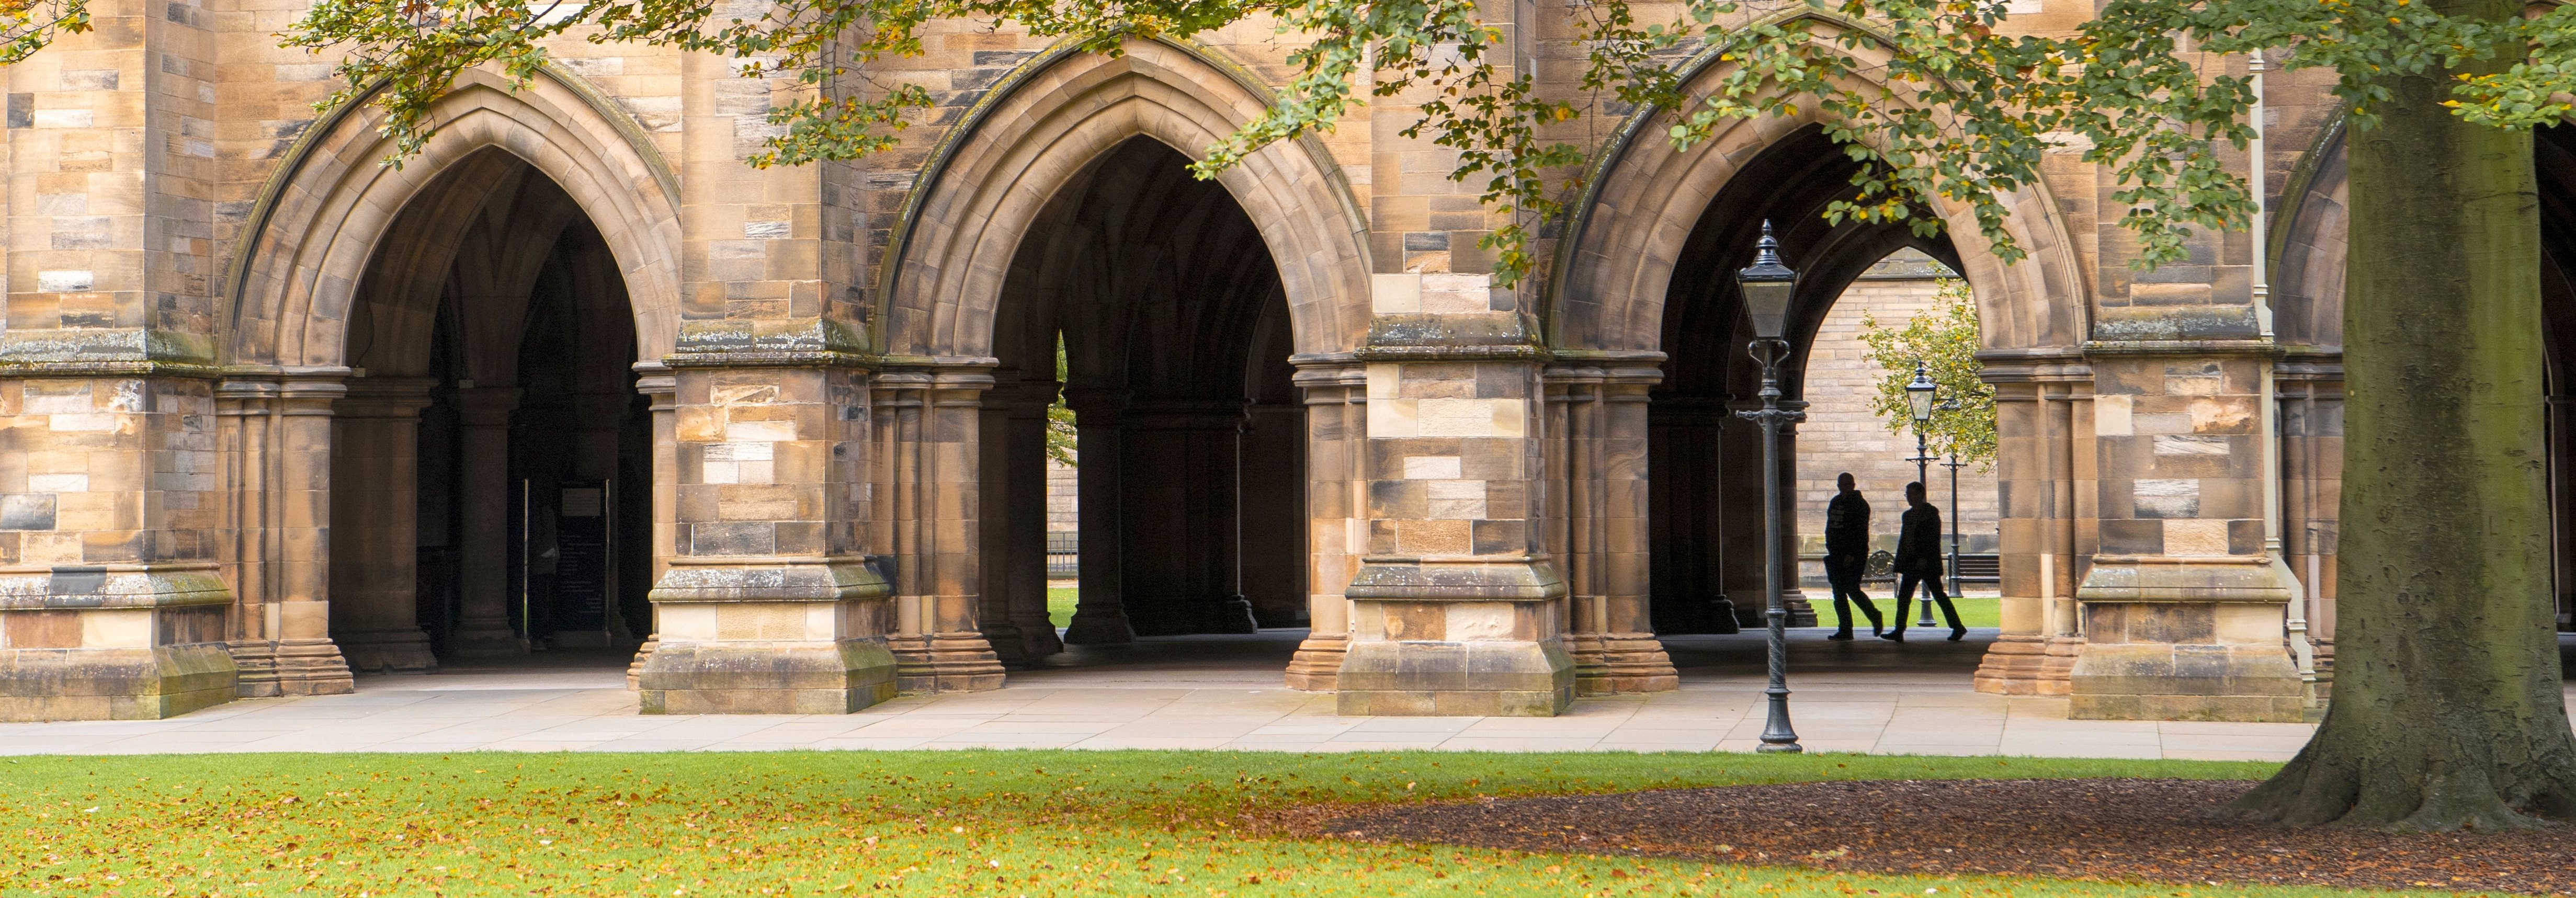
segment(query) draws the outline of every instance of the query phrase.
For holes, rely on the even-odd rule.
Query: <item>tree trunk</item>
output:
[[[2452,73],[2434,71],[2392,81],[2376,127],[2356,129],[2349,138],[2351,201],[2345,304],[2345,462],[2342,488],[2337,673],[2331,708],[2315,738],[2283,771],[2240,801],[2241,810],[2291,824],[2340,823],[2426,830],[2515,828],[2576,814],[2576,744],[2565,709],[2549,582],[2539,223],[2530,134],[2466,124],[2445,108]],[[2450,15],[2502,19],[2520,12],[2519,0],[2454,0],[2437,5]]]

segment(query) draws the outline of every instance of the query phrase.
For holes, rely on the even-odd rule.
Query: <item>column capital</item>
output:
[[[333,405],[335,415],[345,418],[414,418],[432,402],[430,394],[438,382],[429,378],[361,377],[345,381],[346,394]]]
[[[464,427],[500,427],[509,425],[509,416],[517,407],[524,391],[513,386],[496,386],[492,387],[466,387],[456,390],[456,400]]]

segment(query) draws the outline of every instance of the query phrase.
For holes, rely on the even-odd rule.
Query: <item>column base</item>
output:
[[[1576,695],[1583,696],[1647,693],[1677,690],[1679,685],[1678,674],[1659,639],[1652,634],[1629,633],[1570,636],[1571,653],[1576,660]]]
[[[1025,667],[1033,657],[1026,646],[1023,632],[1016,622],[1005,619],[988,619],[981,621],[980,634],[996,657],[997,662],[1006,668]]]
[[[450,641],[452,654],[458,657],[488,658],[527,654],[527,648],[516,632],[509,627],[505,619],[468,619],[460,621]]]
[[[891,644],[898,662],[897,681],[899,692],[909,694],[987,691],[1000,688],[1005,681],[1006,671],[989,642],[979,633],[950,633],[912,639],[898,639]]]
[[[894,624],[888,585],[869,558],[861,557],[722,559],[675,557],[649,597],[656,603],[657,635],[635,674],[642,714],[846,714],[894,697],[898,662],[885,635]]]
[[[240,641],[231,643],[228,649],[238,668],[238,695],[244,698],[347,694],[354,691],[352,673],[337,647],[328,638],[273,641]]]
[[[210,569],[110,571],[99,568],[62,568],[0,576],[0,721],[162,719],[230,701],[238,696],[239,671],[222,638],[231,595]]]
[[[218,643],[141,649],[0,649],[0,722],[88,720],[151,720],[167,718],[228,702],[237,697],[237,670],[229,653]]]
[[[1347,652],[1349,641],[1345,634],[1310,634],[1299,646],[1285,672],[1285,687],[1295,690],[1314,692],[1334,692],[1337,688],[1339,671]]]
[[[1559,643],[1479,642],[1356,642],[1351,646],[1337,675],[1337,713],[1344,715],[1405,716],[1556,716],[1569,708],[1575,693],[1574,661]]]
[[[1974,689],[1991,694],[2037,696],[2065,696],[2071,692],[2071,672],[2084,643],[2080,637],[2050,637],[2034,635],[2007,635],[1999,638],[1984,656],[1974,676]]]
[[[1817,611],[1804,592],[1793,584],[1783,593],[1783,606],[1788,615],[1784,625],[1791,627],[1814,627],[1820,625]],[[1764,611],[1757,606],[1753,611],[1758,620]],[[1761,620],[1759,626],[1767,628],[1767,620]]]
[[[840,640],[826,644],[798,643],[717,642],[663,645],[646,660],[639,676],[641,714],[848,714],[895,697],[897,661],[882,638]]]
[[[2204,720],[2276,722],[2304,721],[2305,690],[2284,643],[2283,615],[2286,604],[2299,599],[2298,585],[2283,565],[2266,557],[2098,558],[2076,594],[2087,640],[2070,673],[2070,717],[2081,719]]]
[[[1134,641],[1136,633],[1122,609],[1103,611],[1077,605],[1076,612],[1061,638],[1066,645],[1124,645]]]
[[[2088,644],[2071,674],[2070,719],[2301,722],[2306,720],[2304,690],[2293,666],[2277,648],[2244,645]]]
[[[394,630],[360,631],[333,635],[346,664],[354,673],[426,673],[436,671],[437,665],[427,634],[416,628]]]
[[[658,649],[659,639],[658,634],[645,640],[630,663],[626,676],[627,687],[628,691],[639,691],[641,674],[651,655]]]
[[[1336,679],[1338,713],[1348,715],[1421,716],[1555,716],[1570,706],[1575,690],[1575,664],[1562,639],[1566,586],[1542,559],[1526,556],[1443,558],[1368,557],[1345,595],[1352,601],[1352,634]]]
[[[1247,597],[1236,595],[1217,600],[1212,609],[1208,632],[1224,634],[1250,634],[1259,632],[1259,625],[1252,604]]]

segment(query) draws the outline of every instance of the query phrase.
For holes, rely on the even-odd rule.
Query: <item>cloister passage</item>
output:
[[[1900,250],[1912,249],[1954,272],[1962,265],[1946,236],[1920,237],[1902,223],[1827,222],[1823,214],[1829,203],[1854,196],[1857,164],[1812,125],[1779,140],[1756,156],[1719,191],[1695,224],[1673,274],[1663,314],[1664,379],[1649,395],[1651,614],[1657,634],[1728,632],[1760,620],[1765,572],[1760,429],[1732,413],[1758,400],[1760,369],[1745,350],[1752,333],[1733,275],[1749,263],[1764,221],[1773,223],[1783,259],[1801,274],[1786,333],[1795,350],[1781,368],[1782,387],[1791,404],[1802,405],[1819,334],[1838,298],[1871,268]],[[1802,471],[1800,447],[1809,437],[1797,432],[1781,439],[1783,496],[1798,497],[1800,480],[1831,479],[1833,471]],[[1903,511],[1902,486],[1914,474],[1908,464],[1900,481],[1861,484],[1883,526]],[[1795,625],[1813,624],[1816,616],[1793,576],[1787,591]],[[1778,537],[1793,559],[1804,542],[1793,511]],[[1947,496],[1940,468],[1934,468],[1936,503]]]
[[[508,152],[489,149],[456,164],[403,208],[370,261],[352,313],[349,392],[334,408],[330,563],[333,637],[357,672],[428,670],[441,660],[588,646],[630,648],[650,627],[652,436],[648,403],[634,388],[634,320],[617,266],[594,224],[559,186]]]
[[[1121,644],[1139,636],[1247,632],[1306,624],[1305,415],[1291,378],[1288,309],[1278,272],[1258,230],[1222,185],[1190,177],[1184,155],[1142,136],[1118,144],[1059,187],[1015,252],[995,318],[996,385],[986,396],[982,424],[983,629],[1004,664],[1026,665],[1076,645]],[[1048,620],[1046,602],[1046,408],[1060,393],[1076,416],[1079,607],[1062,633]]]
[[[2560,126],[2535,130],[2535,169],[2540,190],[2543,246],[2541,280],[2550,416],[2550,476],[2553,516],[2553,588],[2557,629],[2576,633],[2576,127]]]

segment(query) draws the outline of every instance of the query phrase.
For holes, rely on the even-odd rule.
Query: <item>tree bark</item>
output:
[[[2467,124],[2444,107],[2453,73],[2439,70],[2392,80],[2376,126],[2356,129],[2349,137],[2351,200],[2345,305],[2345,454],[2339,553],[2338,659],[2332,706],[2315,738],[2283,771],[2240,801],[2239,809],[2294,825],[2334,822],[2422,830],[2518,828],[2576,814],[2576,737],[2570,737],[2550,592],[2538,202],[2529,133]],[[2454,0],[2436,5],[2449,15],[2499,19],[2519,13],[2519,0]],[[2520,54],[2501,54],[2486,65],[2499,69]]]

